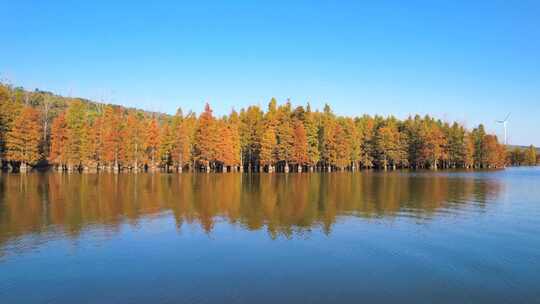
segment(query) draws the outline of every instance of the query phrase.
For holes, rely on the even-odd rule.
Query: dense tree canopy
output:
[[[470,131],[458,123],[447,123],[428,116],[416,116],[401,120],[394,117],[369,116],[345,117],[334,114],[330,106],[326,105],[322,112],[312,109],[310,105],[293,107],[288,100],[281,105],[273,98],[265,111],[255,105],[222,117],[215,117],[208,103],[199,117],[190,111],[186,116],[180,109],[172,116],[58,96],[45,92],[31,92],[0,85],[0,155],[3,167],[33,166],[44,160],[62,170],[130,172],[161,170],[238,171],[297,171],[312,170],[329,171],[338,170],[420,168],[440,169],[449,168],[500,168],[506,165],[535,164],[537,160],[536,149],[506,151],[495,135],[487,134],[482,124]]]

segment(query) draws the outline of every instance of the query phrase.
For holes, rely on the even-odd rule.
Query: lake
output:
[[[438,303],[540,303],[540,169],[523,167],[496,171],[382,172],[278,174],[127,174],[71,175],[59,173],[18,175],[0,174],[0,303],[351,303],[368,302]]]

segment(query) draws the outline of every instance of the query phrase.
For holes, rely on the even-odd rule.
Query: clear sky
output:
[[[502,135],[502,127],[493,122],[510,112],[509,141],[513,144],[540,144],[540,1],[246,1],[50,1],[0,0],[0,78],[29,89],[39,88],[65,95],[76,96],[171,113],[178,107],[201,112],[204,102],[209,102],[218,115],[252,104],[266,105],[272,96],[282,102],[289,97],[294,105],[308,102],[319,109],[328,102],[337,114],[358,115],[365,113],[386,115],[391,114],[401,118],[413,113],[432,114],[444,120],[458,120],[470,127],[483,121],[489,131]]]

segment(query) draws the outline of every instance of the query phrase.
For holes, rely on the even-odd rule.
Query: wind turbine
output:
[[[507,145],[507,125],[510,114],[509,112],[504,120],[496,120],[497,123],[503,124],[504,132],[504,144]]]

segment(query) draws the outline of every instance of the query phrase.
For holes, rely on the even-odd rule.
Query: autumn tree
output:
[[[304,127],[305,127],[308,146],[308,165],[311,172],[319,161],[320,157],[319,145],[318,136],[319,131],[318,128],[318,124],[316,120],[315,115],[311,110],[310,104],[308,103],[304,117]]]
[[[35,165],[41,158],[40,143],[42,139],[41,132],[40,116],[38,111],[30,107],[26,106],[16,118],[14,119],[13,124],[6,137],[6,157],[8,161],[20,163],[20,172],[26,172],[28,165]]]
[[[332,164],[336,159],[335,151],[330,150],[331,148],[335,148],[335,138],[333,138],[334,134],[333,134],[336,122],[335,117],[329,105],[325,104],[323,112],[320,117],[319,134],[319,145],[320,157],[323,164],[330,172]]]
[[[325,148],[327,152],[328,158],[329,166],[334,166],[340,170],[342,170],[349,165],[350,150],[351,148],[349,144],[346,139],[346,134],[342,125],[337,122],[333,122],[330,127],[329,137]]]
[[[528,165],[528,166],[532,166],[536,165],[537,161],[537,157],[536,148],[532,145],[531,145],[527,148],[524,159],[524,163]]]
[[[116,172],[119,170],[120,162],[120,154],[122,146],[122,124],[123,114],[121,109],[110,106],[106,106],[103,115],[103,133],[102,137],[103,142],[102,159],[107,169]]]
[[[240,110],[240,120],[241,122],[239,131],[241,140],[242,154],[242,163],[245,164],[250,172],[259,162],[260,156],[261,140],[264,129],[263,113],[258,106],[250,106],[245,110]]]
[[[219,133],[217,131],[217,124],[210,108],[209,104],[206,104],[203,113],[199,116],[198,125],[195,138],[194,156],[198,164],[204,168],[208,172],[210,171],[216,158]]]
[[[162,124],[160,132],[159,153],[158,151],[160,162],[163,166],[163,167],[167,173],[173,164],[173,153],[175,146],[175,133],[170,121],[168,120]]]
[[[466,133],[463,145],[464,145],[463,150],[464,150],[463,155],[463,167],[468,169],[474,167],[475,142],[474,141],[473,135],[469,133]]]
[[[466,135],[465,129],[456,122],[454,122],[452,126],[448,129],[448,133],[446,134],[448,145],[448,158],[450,167],[455,168],[459,166],[464,167],[466,158]]]
[[[495,136],[488,134],[482,124],[470,131],[458,123],[448,123],[428,117],[414,116],[401,121],[393,117],[370,116],[352,117],[335,115],[327,104],[321,112],[312,110],[310,105],[292,107],[290,100],[280,106],[272,97],[265,112],[255,105],[216,119],[208,105],[200,116],[190,111],[185,117],[180,109],[175,116],[151,113],[74,98],[67,98],[38,90],[30,92],[18,87],[0,84],[0,155],[2,168],[6,168],[9,150],[11,164],[18,165],[13,155],[13,145],[8,150],[8,134],[12,145],[21,132],[20,121],[29,117],[28,108],[37,110],[41,134],[38,149],[39,154],[60,169],[91,171],[107,169],[136,171],[143,167],[153,171],[159,166],[167,170],[172,166],[181,172],[184,167],[220,171],[235,170],[245,168],[256,172],[262,167],[272,172],[277,165],[280,170],[288,171],[291,164],[303,168],[349,169],[378,167],[382,169],[389,167],[396,168],[499,168],[507,165],[534,164],[537,158],[535,148],[507,150]]]
[[[486,133],[483,125],[481,123],[477,128],[473,129],[472,133],[472,137],[474,145],[474,159],[475,167],[482,167],[486,166],[487,162],[487,157],[485,149],[486,145],[484,144]]]
[[[87,116],[83,123],[81,138],[81,142],[80,153],[81,163],[83,171],[88,172],[97,172],[98,168],[99,160],[98,158],[100,134],[100,125],[98,124],[102,122],[94,117]]]
[[[6,148],[7,135],[10,131],[14,121],[19,115],[23,107],[23,106],[20,102],[14,101],[11,97],[11,92],[9,87],[5,85],[0,84],[0,160],[4,160],[6,157]]]
[[[289,172],[289,164],[292,160],[294,144],[294,129],[291,118],[291,106],[288,101],[286,104],[278,108],[278,123],[276,131],[277,145],[277,154],[278,160],[281,164],[284,172]]]
[[[482,149],[482,162],[483,162],[482,166],[485,168],[499,168],[504,167],[506,158],[504,145],[500,144],[496,136],[488,134],[484,136],[481,149]]]
[[[87,112],[86,106],[82,102],[74,101],[70,105],[66,112],[65,118],[67,130],[67,167],[68,171],[72,171],[79,167],[82,164],[83,156],[82,146],[85,139]]]
[[[160,131],[158,121],[154,116],[153,118],[147,119],[146,124],[145,137],[145,141],[144,145],[145,149],[145,156],[148,168],[148,170],[152,172],[157,170],[158,160],[159,156],[160,136]]]
[[[431,169],[437,170],[439,167],[439,161],[444,157],[444,152],[443,148],[446,144],[446,140],[439,126],[432,121],[429,117],[426,117],[422,126],[420,136],[422,142],[420,147],[422,147],[420,152],[421,158]]]
[[[360,149],[360,162],[362,166],[369,169],[373,167],[375,159],[376,151],[376,141],[375,126],[375,122],[372,117],[365,115],[357,120],[356,123],[359,135]]]
[[[361,146],[360,135],[353,119],[348,117],[342,119],[341,122],[345,135],[347,146],[348,144],[347,150],[350,153],[348,157],[351,168],[351,170],[355,171],[360,161],[361,151]]]
[[[232,158],[231,166],[235,172],[241,164],[241,145],[240,126],[241,122],[239,116],[237,112],[233,110],[229,116],[228,121],[228,127],[230,130]]]
[[[273,172],[274,168],[273,167],[277,158],[277,153],[276,149],[277,143],[276,135],[273,127],[266,127],[261,140],[260,149],[260,160],[261,166],[268,168],[268,172]]]
[[[399,154],[399,134],[397,129],[394,124],[389,124],[378,128],[376,134],[375,139],[375,143],[376,151],[378,162],[380,167],[386,170],[389,165],[396,166],[399,160],[400,155]]]
[[[134,111],[130,111],[125,120],[125,126],[121,130],[121,158],[124,166],[133,171],[138,172],[144,160],[145,154],[145,134],[146,132],[143,117],[142,115]]]
[[[178,172],[182,172],[184,166],[190,162],[191,156],[191,147],[188,120],[183,118],[183,114],[181,109],[179,109],[173,119],[171,127],[174,135],[174,139],[172,155],[172,159],[173,163],[176,167]]]
[[[59,170],[63,170],[63,167],[67,164],[68,154],[67,150],[68,146],[67,141],[68,143],[67,124],[65,118],[65,112],[63,112],[53,120],[51,127],[51,140],[49,156],[49,162],[56,165]]]
[[[306,131],[302,122],[297,119],[294,123],[294,138],[293,151],[292,156],[290,160],[298,166],[298,171],[301,172],[303,166],[309,163],[308,146],[307,136]]]

